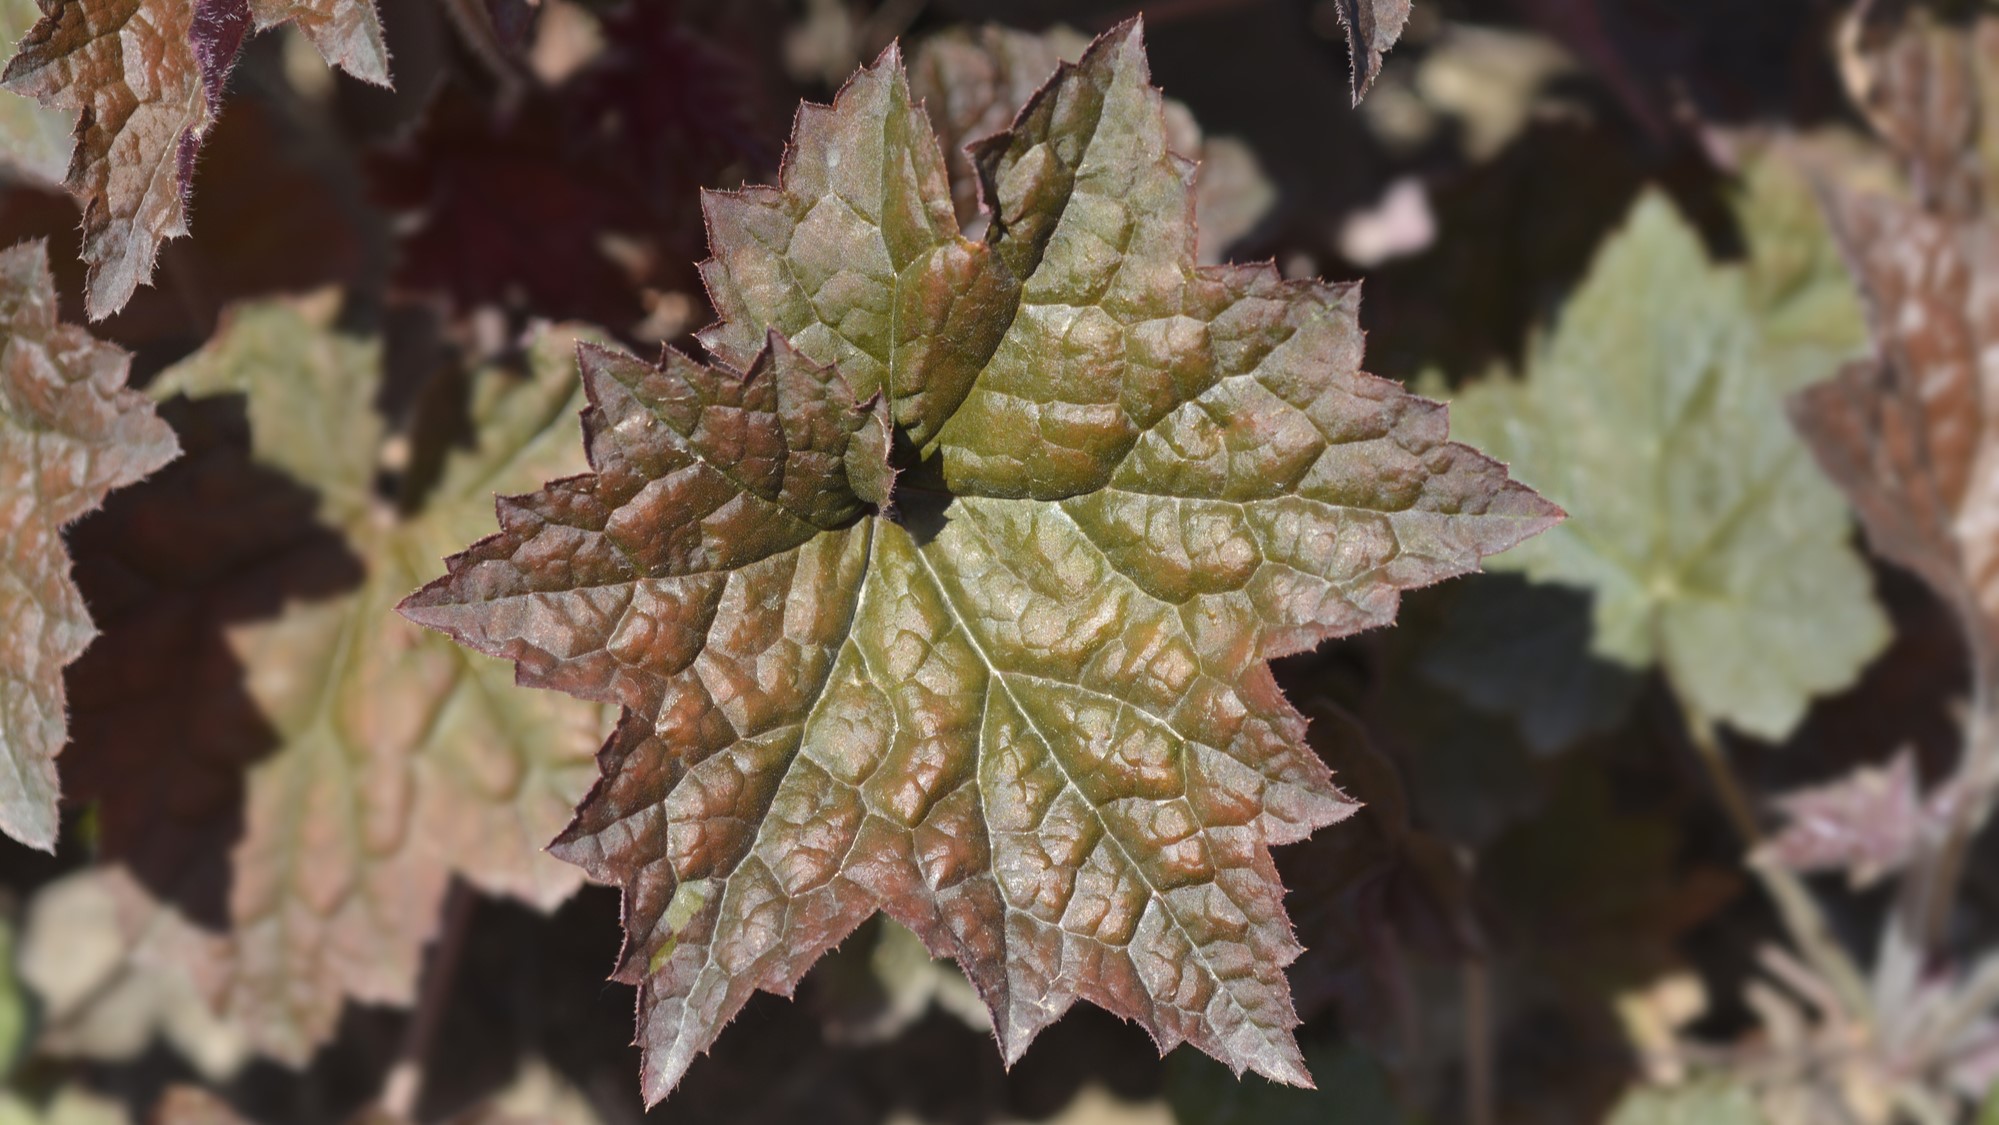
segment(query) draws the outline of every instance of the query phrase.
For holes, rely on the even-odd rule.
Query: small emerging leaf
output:
[[[1903,868],[1921,849],[1926,823],[1941,823],[1941,810],[1932,810],[1923,799],[1913,758],[1904,751],[1885,768],[1865,766],[1831,783],[1785,794],[1775,802],[1786,818],[1784,828],[1765,844],[1771,860],[1797,871],[1845,870],[1857,890]]]
[[[1511,461],[1516,471],[1572,508],[1572,522],[1498,561],[1539,581],[1561,582],[1593,590],[1596,652],[1633,667],[1660,662],[1689,705],[1761,738],[1780,739],[1796,725],[1812,697],[1847,685],[1888,640],[1865,565],[1852,549],[1844,504],[1815,468],[1783,417],[1783,394],[1823,374],[1833,349],[1822,328],[1789,335],[1792,311],[1823,301],[1824,282],[1789,286],[1775,308],[1751,299],[1759,283],[1741,268],[1709,264],[1699,241],[1660,196],[1647,196],[1601,253],[1583,286],[1568,300],[1553,334],[1533,350],[1526,382],[1491,380],[1468,389],[1453,405],[1461,431]],[[1852,333],[1852,316],[1835,328]]]
[[[157,470],[178,455],[176,439],[142,395],[125,388],[129,356],[77,327],[57,323],[57,300],[43,245],[31,242],[0,253],[0,533],[6,544],[5,582],[0,582],[0,619],[6,622],[5,683],[0,694],[0,831],[32,846],[53,852],[58,826],[56,756],[68,739],[63,670],[82,653],[96,632],[72,578],[62,528],[98,507],[109,492]]]
[[[1140,1022],[1164,1048],[1188,1040],[1233,1067],[1305,1084],[1283,968],[1297,953],[1268,849],[1350,813],[1266,661],[1393,618],[1400,590],[1455,576],[1561,517],[1474,450],[1447,441],[1443,409],[1363,372],[1355,288],[1283,280],[1270,268],[1196,265],[1188,163],[1171,152],[1135,22],[1106,33],[974,154],[994,214],[986,243],[959,233],[943,156],[893,50],[851,79],[830,107],[804,106],[780,185],[706,197],[714,258],[703,269],[722,319],[703,334],[715,365],[668,352],[658,366],[595,347],[582,351],[591,473],[501,503],[502,532],[449,561],[449,574],[403,603],[408,616],[517,663],[522,682],[624,706],[624,721],[599,757],[603,776],[556,850],[623,889],[627,943],[616,976],[640,986],[644,1095],[657,1102],[758,988],[788,993],[811,964],[879,909],[961,964],[987,1004],[1008,1060],[1079,998]]]

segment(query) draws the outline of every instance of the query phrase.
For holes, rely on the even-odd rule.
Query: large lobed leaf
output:
[[[95,633],[83,600],[70,576],[70,559],[62,537],[64,527],[97,507],[111,490],[132,483],[172,460],[179,452],[173,434],[142,395],[125,388],[129,356],[57,320],[57,300],[43,245],[31,242],[0,253],[0,535],[5,541],[4,579],[0,579],[0,619],[6,623],[0,715],[0,831],[32,846],[53,851],[59,825],[55,757],[68,739],[63,670],[83,652]]]
[[[84,208],[82,257],[87,267],[86,307],[92,321],[120,310],[138,286],[150,280],[160,242],[187,234],[188,197],[200,144],[215,122],[231,68],[247,32],[292,20],[331,61],[366,81],[387,84],[387,55],[372,0],[41,0],[44,15],[27,33],[0,78],[8,91],[36,98],[47,108],[78,112],[65,182]]]
[[[1846,686],[1888,639],[1865,564],[1852,549],[1845,506],[1806,455],[1784,418],[1783,395],[1829,371],[1843,352],[1857,345],[1850,299],[1836,273],[1827,278],[1795,238],[1755,250],[1750,267],[1714,265],[1663,196],[1647,196],[1601,253],[1550,336],[1534,349],[1526,381],[1487,380],[1454,401],[1460,431],[1510,460],[1519,474],[1572,508],[1574,521],[1502,560],[1532,578],[1593,590],[1596,652],[1630,666],[1660,664],[1690,707],[1773,741],[1790,733],[1813,696]]]
[[[142,499],[88,529],[93,583],[121,613],[79,676],[78,783],[100,799],[105,846],[200,920],[225,922],[225,938],[182,943],[181,959],[261,1052],[298,1064],[333,1033],[345,998],[407,1004],[451,876],[550,907],[578,885],[581,874],[538,853],[586,788],[610,716],[596,705],[512,690],[506,664],[468,653],[395,617],[394,599],[435,571],[440,552],[490,527],[489,498],[579,466],[573,419],[582,397],[567,357],[575,334],[550,331],[529,349],[527,376],[491,369],[474,376],[469,407],[479,445],[453,454],[413,512],[402,514],[374,494],[382,431],[370,404],[379,389],[380,345],[334,331],[330,303],[255,304],[234,311],[209,346],[163,375],[155,389],[183,425],[191,455]],[[226,838],[240,815],[241,839]]]
[[[1265,661],[1393,618],[1399,591],[1460,573],[1561,518],[1495,463],[1446,439],[1444,409],[1362,372],[1355,287],[1283,281],[1270,267],[1196,267],[1187,162],[1172,154],[1135,22],[1104,35],[974,155],[994,213],[987,243],[961,237],[942,155],[893,50],[851,79],[831,107],[803,107],[780,185],[706,197],[714,259],[703,268],[722,319],[703,335],[715,365],[669,351],[658,365],[592,347],[582,351],[592,472],[501,503],[502,532],[449,561],[449,574],[404,602],[406,615],[518,663],[521,681],[624,706],[624,720],[600,756],[602,778],[555,849],[623,889],[627,943],[616,976],[640,986],[644,1094],[662,1098],[756,988],[788,992],[816,959],[879,909],[961,964],[987,1004],[1009,1060],[1080,997],[1141,1022],[1163,1046],[1190,1041],[1232,1066],[1305,1084],[1282,967],[1297,954],[1268,849],[1350,813]],[[893,466],[883,461],[881,418],[893,424]]]

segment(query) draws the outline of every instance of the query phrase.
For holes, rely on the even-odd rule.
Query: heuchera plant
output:
[[[623,707],[594,788],[555,850],[623,891],[627,943],[615,975],[639,986],[644,1094],[661,1099],[756,988],[788,993],[814,961],[879,909],[961,964],[987,1004],[1009,1061],[1080,997],[1141,1023],[1164,1048],[1187,1040],[1237,1069],[1306,1084],[1283,967],[1298,953],[1268,850],[1351,812],[1269,672],[1269,659],[1393,620],[1400,591],[1462,573],[1561,519],[1561,513],[1473,449],[1446,441],[1445,408],[1362,372],[1357,286],[1285,280],[1270,266],[1196,266],[1190,163],[1171,152],[1135,21],[1108,32],[1029,101],[1010,128],[971,147],[991,225],[982,243],[960,235],[942,154],[892,48],[824,106],[802,108],[779,185],[704,197],[713,256],[703,271],[720,320],[701,335],[711,362],[668,350],[657,365],[595,345],[580,349],[590,472],[499,503],[501,531],[450,560],[448,574],[404,601],[402,612],[477,649],[516,660],[522,681]]]

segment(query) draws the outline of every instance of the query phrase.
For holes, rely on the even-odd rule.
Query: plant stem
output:
[[[1999,698],[1985,669],[1992,663],[1975,644],[1973,663],[1978,672],[1966,726],[1965,741],[1956,772],[1938,791],[1950,796],[1942,829],[1919,855],[1902,885],[1901,908],[1905,926],[1926,953],[1935,953],[1944,944],[1970,846],[1990,815],[1995,789],[1999,784],[1999,730],[1995,732],[1992,711]]]
[[[1856,1015],[1871,1013],[1873,1004],[1863,975],[1834,934],[1818,904],[1802,881],[1793,873],[1759,854],[1763,836],[1743,787],[1711,720],[1680,696],[1679,700],[1687,734],[1748,854],[1745,863],[1763,885],[1797,949],[1840,995]]]
[[[431,952],[419,1001],[407,1026],[398,1059],[385,1081],[381,1104],[385,1111],[400,1118],[413,1118],[421,1091],[426,1061],[451,996],[458,961],[468,935],[476,898],[462,882],[454,879],[448,894],[443,928]]]
[[[1466,1095],[1470,1125],[1495,1125],[1497,1119],[1495,1076],[1491,1031],[1490,971],[1483,957],[1475,956],[1463,961],[1462,977],[1464,1006]]]

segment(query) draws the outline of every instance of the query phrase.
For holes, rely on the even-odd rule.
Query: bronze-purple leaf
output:
[[[1362,372],[1356,287],[1282,280],[1272,268],[1196,266],[1188,163],[1172,153],[1135,22],[1104,35],[974,154],[993,215],[985,242],[961,235],[942,154],[893,50],[852,78],[830,107],[803,107],[780,184],[706,197],[713,254],[704,272],[722,319],[703,334],[714,364],[669,352],[658,365],[594,348],[582,353],[591,472],[500,503],[502,531],[449,561],[449,573],[406,600],[403,612],[480,650],[516,659],[522,682],[622,705],[625,717],[600,756],[601,779],[555,850],[623,890],[627,941],[616,976],[639,986],[644,1094],[661,1099],[757,988],[788,993],[812,963],[879,909],[961,964],[986,1003],[1008,1060],[1080,998],[1142,1023],[1163,1047],[1189,1041],[1234,1067],[1306,1084],[1283,967],[1298,954],[1269,850],[1350,813],[1266,661],[1394,618],[1400,590],[1453,576],[1560,519],[1560,512],[1475,451],[1446,440],[1445,408]]]

